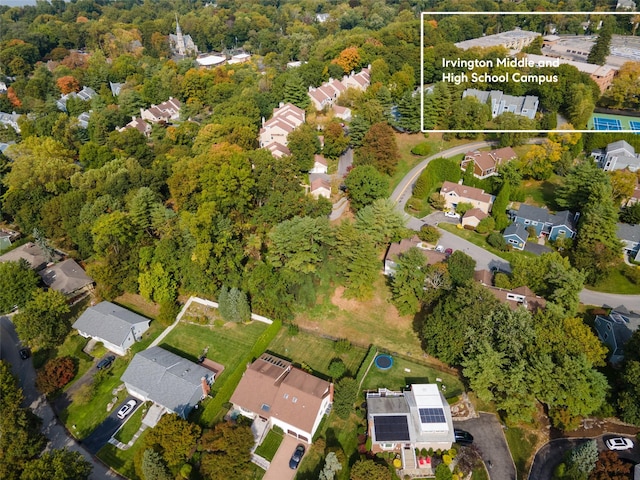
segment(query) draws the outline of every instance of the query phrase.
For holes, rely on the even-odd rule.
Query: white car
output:
[[[630,439],[623,437],[616,437],[605,440],[605,444],[609,450],[621,450],[619,451],[627,450],[633,448],[634,444]]]
[[[453,211],[448,211],[444,213],[445,217],[453,218],[458,219],[460,218],[460,215],[457,213]]]
[[[118,418],[123,419],[134,409],[137,403],[135,400],[129,400],[128,402],[121,407],[117,413]]]

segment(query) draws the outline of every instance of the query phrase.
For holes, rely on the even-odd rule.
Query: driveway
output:
[[[346,177],[348,172],[348,168],[353,165],[353,150],[354,149],[350,148],[342,154],[339,158],[337,171],[337,175],[341,178]]]
[[[262,480],[293,480],[298,470],[289,469],[289,461],[298,444],[302,443],[308,451],[309,445],[289,435],[284,435],[284,438],[273,459],[270,464],[269,468],[265,474]]]
[[[132,415],[143,402],[129,395],[122,403],[115,407],[107,418],[88,436],[83,440],[83,444],[86,449],[95,455],[103,446],[107,444],[109,440],[116,432]],[[129,400],[133,400],[136,401],[136,407],[123,419],[118,418],[117,415],[118,410]]]
[[[474,443],[480,451],[483,460],[487,466],[491,479],[496,480],[516,480],[516,470],[504,434],[501,424],[495,415],[481,412],[479,417],[461,421],[454,421],[454,428],[465,430],[472,434],[474,438]]]
[[[19,341],[13,325],[7,316],[2,316],[0,320],[0,358],[11,363],[13,373],[18,377],[19,385],[22,387],[25,399],[22,405],[30,408],[43,420],[42,431],[49,441],[46,450],[67,448],[72,451],[76,451],[82,454],[84,458],[92,464],[93,470],[90,479],[95,480],[102,480],[106,478],[123,478],[99,461],[85,449],[76,442],[74,438],[69,435],[64,427],[58,420],[45,397],[39,393],[35,387],[35,371],[31,359],[23,361],[18,356]]]
[[[565,455],[569,450],[590,439],[589,438],[569,439],[562,438],[553,440],[546,444],[537,452],[532,465],[529,476],[529,480],[551,480],[553,472],[557,465],[563,461]],[[620,458],[632,461],[635,463],[640,463],[640,446],[637,440],[629,436],[634,442],[634,448],[631,450],[617,452]],[[609,438],[620,436],[615,434],[607,434],[596,437],[599,452],[605,450],[605,446],[604,441]]]

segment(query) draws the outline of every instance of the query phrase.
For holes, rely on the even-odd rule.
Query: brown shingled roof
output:
[[[491,203],[491,195],[484,192],[484,190],[473,187],[458,184],[447,181],[445,181],[441,189],[441,193],[444,194],[454,192],[462,199],[468,198],[482,202]]]

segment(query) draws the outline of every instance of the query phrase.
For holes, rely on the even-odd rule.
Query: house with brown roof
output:
[[[286,147],[288,143],[287,139],[289,134],[305,122],[305,111],[302,109],[290,103],[285,104],[281,103],[279,107],[274,110],[272,117],[266,122],[263,118],[262,127],[259,133],[259,144],[262,149],[272,143],[277,143]]]
[[[322,174],[313,174],[309,177],[312,177],[311,182],[310,194],[317,199],[317,198],[321,197],[330,198],[331,194],[331,185],[329,180],[326,175]]]
[[[268,422],[269,427],[278,426],[286,433],[305,442],[310,442],[320,423],[333,401],[333,384],[294,367],[290,362],[270,354],[265,353],[248,367],[239,383],[230,400],[236,411],[249,418]]]
[[[179,100],[170,97],[170,99],[158,105],[152,105],[148,110],[141,109],[140,111],[142,119],[147,120],[153,123],[165,122],[168,123],[174,120],[178,120],[180,116],[180,110],[181,104]]]
[[[399,242],[390,245],[384,260],[384,275],[390,276],[394,274],[397,266],[397,261],[400,256],[412,248],[418,248],[425,258],[425,264],[431,265],[437,263],[445,261],[447,257],[445,253],[438,252],[430,248],[426,242],[421,241],[419,237],[415,235],[410,239],[403,239]]]
[[[313,168],[308,172],[311,174],[317,173],[320,174],[326,174],[328,170],[328,161],[324,156],[320,154],[316,154],[314,157],[314,164]]]
[[[285,146],[279,143],[275,142],[272,142],[264,147],[264,148],[270,152],[274,158],[278,158],[279,159],[285,156],[290,156],[291,154],[290,150]]]
[[[123,132],[127,129],[131,129],[132,128],[137,130],[141,133],[147,137],[151,134],[152,128],[150,124],[145,121],[141,118],[138,118],[134,116],[130,122],[123,127],[118,129],[119,132]]]
[[[474,271],[474,279],[484,286],[499,300],[504,303],[507,303],[512,310],[516,310],[518,307],[522,306],[532,312],[545,308],[547,302],[544,298],[537,295],[526,286],[521,286],[511,290],[500,288],[493,286],[493,274],[487,270]]]
[[[316,110],[322,110],[326,108],[332,108],[339,97],[343,92],[349,88],[354,88],[358,90],[366,90],[370,84],[370,66],[364,68],[358,73],[353,72],[348,76],[343,76],[342,80],[330,78],[329,81],[316,88],[310,86],[308,93],[310,99]],[[337,116],[346,115],[346,111],[343,106],[336,114]],[[351,114],[350,109],[348,114]]]
[[[489,216],[479,208],[474,208],[467,211],[463,216],[461,222],[463,226],[469,226],[474,228],[477,227],[481,220]]]
[[[470,203],[473,207],[478,209],[487,214],[491,211],[494,196],[486,193],[481,189],[445,181],[441,188],[440,194],[444,198],[446,207],[454,210],[459,203]]]
[[[461,163],[461,169],[466,171],[469,164],[473,162],[474,168],[474,176],[478,178],[483,179],[497,174],[497,169],[499,165],[506,163],[517,158],[516,152],[510,147],[506,147],[500,149],[488,151],[475,151],[466,153],[464,158]]]
[[[36,244],[32,242],[28,242],[0,256],[0,262],[18,262],[21,260],[25,260],[31,268],[37,271],[45,267],[52,259],[49,254]]]

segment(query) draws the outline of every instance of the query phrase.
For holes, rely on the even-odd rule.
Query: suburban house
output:
[[[603,149],[597,149],[592,151],[591,155],[602,169],[606,171],[621,170],[628,169],[633,172],[637,172],[640,167],[640,154],[636,154],[635,149],[627,141],[621,140],[609,144]]]
[[[158,105],[153,105],[148,109],[140,109],[141,118],[152,123],[156,123],[163,122],[168,123],[174,120],[178,120],[180,116],[180,110],[181,104],[179,100],[170,97],[170,99]]]
[[[519,223],[512,223],[507,227],[503,233],[503,237],[509,246],[510,245],[515,249],[520,250],[524,250],[529,234],[525,227]]]
[[[494,199],[492,195],[485,193],[484,190],[447,181],[445,181],[441,188],[440,193],[444,198],[446,207],[454,210],[459,203],[470,203],[473,207],[478,209],[487,214],[491,211],[492,204]]]
[[[624,253],[631,259],[635,261],[640,261],[640,225],[633,225],[622,223],[617,223],[617,233],[618,239],[622,242]]]
[[[18,120],[21,115],[14,112],[10,113],[0,112],[0,124],[6,126],[13,128],[17,133],[20,133],[20,128],[18,122]]]
[[[571,238],[575,236],[577,229],[577,222],[579,217],[579,213],[573,213],[569,211],[561,211],[554,214],[550,213],[547,209],[525,204],[521,204],[519,210],[511,210],[509,213],[512,221],[517,224],[523,225],[525,229],[533,226],[536,236],[544,236],[553,241],[560,236]]]
[[[113,82],[109,82],[110,89],[112,93],[112,96],[117,97],[120,93],[122,88],[125,84],[126,83]]]
[[[143,333],[149,328],[150,320],[126,309],[110,302],[104,301],[88,308],[76,321],[72,327],[77,330],[80,335],[86,338],[90,337],[97,341],[102,342],[107,349],[119,355],[125,355],[130,346],[141,339]]]
[[[454,431],[450,407],[437,384],[412,384],[408,390],[398,392],[381,389],[376,392],[369,392],[366,399],[367,405],[368,432],[372,447],[372,452],[395,451],[402,455],[402,464],[405,469],[414,469],[419,468],[414,449],[424,449],[445,450],[451,448],[454,441]]]
[[[327,174],[328,168],[328,161],[323,155],[317,154],[314,157],[314,164],[313,168],[308,172],[310,173]]]
[[[246,417],[267,423],[269,427],[278,426],[286,433],[305,442],[310,442],[320,423],[333,401],[333,384],[292,366],[290,362],[266,353],[252,363],[245,372],[230,400],[236,410]]]
[[[132,128],[137,130],[148,138],[151,133],[152,128],[150,124],[145,121],[141,118],[138,118],[134,116],[130,122],[123,127],[118,129],[119,132],[123,132],[127,129],[131,129]]]
[[[506,147],[500,149],[488,151],[475,151],[467,153],[461,163],[461,169],[466,171],[469,164],[473,162],[474,168],[474,176],[478,178],[483,179],[493,175],[497,175],[497,169],[499,165],[506,163],[517,158],[516,152],[510,147]]]
[[[47,287],[60,292],[68,297],[73,297],[90,289],[94,282],[76,262],[72,259],[68,259],[58,263],[47,267],[38,273]]]
[[[507,95],[498,90],[487,91],[483,91],[475,89],[466,89],[463,93],[462,98],[470,96],[475,97],[480,103],[487,104],[491,107],[492,117],[494,118],[506,112],[510,112],[516,115],[526,117],[533,120],[537,111],[539,102],[538,97],[529,95],[525,96],[515,96]]]
[[[155,346],[142,351],[136,354],[121,377],[128,392],[133,396],[143,401],[151,401],[163,408],[165,412],[174,413],[184,418],[203,399],[210,393],[210,386],[214,383],[215,375],[213,371],[159,347]]]
[[[636,9],[636,5],[635,1],[631,0],[618,0],[616,5],[616,9],[619,10],[635,11]]]
[[[461,222],[464,227],[469,226],[474,228],[477,227],[481,220],[489,216],[479,208],[474,208],[467,211],[463,216]]]
[[[480,283],[502,302],[508,304],[511,309],[514,310],[521,306],[532,312],[542,309],[546,306],[546,301],[543,297],[538,296],[526,286],[521,286],[511,290],[500,288],[493,286],[493,276],[491,272],[487,270],[474,271],[474,279]]]
[[[352,118],[352,112],[350,108],[341,106],[339,105],[334,105],[333,110],[335,117],[339,118],[345,121],[350,122]]]
[[[22,258],[29,264],[31,268],[37,271],[42,269],[52,260],[48,254],[38,245],[32,242],[28,242],[0,256],[0,262],[19,262]]]
[[[285,146],[279,143],[273,142],[263,147],[271,153],[273,157],[279,159],[285,156],[290,156],[291,154],[290,150]]]
[[[280,103],[280,106],[274,110],[272,117],[266,122],[263,117],[262,126],[259,133],[259,144],[261,149],[274,142],[283,146],[287,146],[288,142],[287,140],[288,134],[297,128],[305,122],[305,111],[302,109],[290,103]]]
[[[317,199],[317,198],[322,197],[327,198],[327,199],[331,197],[331,182],[327,179],[325,174],[312,174],[311,177],[316,177],[310,180],[310,194]]]
[[[97,95],[96,91],[84,85],[81,91],[77,92],[71,92],[65,95],[62,95],[60,99],[57,100],[56,105],[58,109],[64,112],[67,112],[66,105],[68,99],[73,98],[77,98],[83,101],[88,101]]]
[[[397,266],[397,261],[400,256],[412,248],[418,248],[425,257],[425,263],[429,265],[445,261],[447,257],[446,254],[430,249],[425,242],[422,242],[418,236],[414,235],[411,239],[403,239],[399,242],[390,245],[386,254],[384,262],[384,275],[389,276],[393,275]]]
[[[353,72],[348,76],[343,76],[342,80],[330,78],[329,81],[316,88],[310,86],[308,92],[309,97],[316,110],[322,110],[326,108],[332,108],[339,97],[343,92],[349,88],[354,88],[358,90],[366,90],[370,84],[370,66],[364,68],[357,74]],[[351,115],[351,111],[342,107],[336,112],[336,116],[343,118]]]
[[[620,306],[613,309],[608,316],[597,315],[595,321],[595,326],[599,339],[609,348],[610,352],[608,361],[613,364],[617,364],[624,359],[624,345],[631,337],[633,333],[640,328],[640,315],[630,312],[623,306]]]

